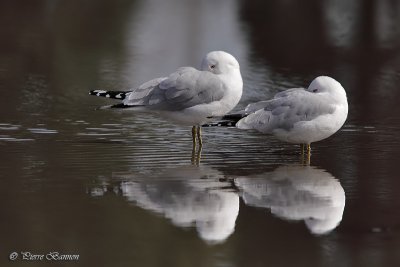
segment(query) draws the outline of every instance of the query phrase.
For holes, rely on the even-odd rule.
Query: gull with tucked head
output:
[[[161,116],[174,121],[179,124],[192,126],[193,147],[195,148],[196,142],[196,135],[201,149],[202,145],[201,130],[200,126],[216,117],[225,115],[235,107],[241,98],[243,84],[238,61],[231,55],[222,51],[214,51],[209,53],[203,58],[200,71],[192,67],[183,67],[170,74],[168,77],[162,77],[151,80],[130,91],[116,91],[94,90],[90,91],[91,95],[99,96],[121,100],[123,102],[108,107],[113,108],[131,108],[137,111],[148,111],[157,113]]]
[[[321,76],[314,79],[307,89],[301,88],[295,88],[282,91],[275,95],[273,99],[249,104],[241,115],[234,114],[223,117],[224,121],[237,122],[236,126],[241,129],[255,129],[263,133],[271,134],[283,141],[302,145],[302,155],[306,144],[307,148],[307,154],[309,159],[310,153],[310,144],[327,138],[339,130],[345,122],[348,112],[348,106],[346,93],[341,84],[331,77],[325,76]]]

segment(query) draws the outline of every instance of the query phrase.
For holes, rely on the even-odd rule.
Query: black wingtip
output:
[[[90,90],[89,93],[89,95],[101,96],[105,97],[108,91],[102,90]]]
[[[246,113],[236,113],[234,114],[228,114],[222,117],[222,119],[220,116],[219,120],[213,122],[207,123],[202,125],[202,127],[235,127],[237,122],[241,119],[249,115]]]
[[[222,117],[222,120],[234,121],[235,123],[239,121],[241,119],[247,116],[248,116],[248,114],[243,112],[243,113],[228,114]]]
[[[237,122],[232,121],[224,120],[226,121],[222,121],[212,122],[201,125],[201,127],[235,127],[236,123]]]
[[[89,93],[89,95],[93,95],[103,97],[115,99],[120,100],[124,100],[127,96],[130,91],[115,91],[97,90],[90,90]]]

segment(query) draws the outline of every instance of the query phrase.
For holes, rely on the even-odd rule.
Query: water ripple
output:
[[[43,128],[28,128],[27,130],[31,132],[31,133],[38,134],[57,134],[58,132],[58,130],[49,129]]]

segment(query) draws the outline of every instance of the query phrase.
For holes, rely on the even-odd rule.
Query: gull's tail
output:
[[[91,95],[103,97],[120,100],[124,100],[131,92],[132,91],[115,91],[97,90],[91,90],[88,95]],[[122,103],[118,103],[120,104],[109,105],[100,107],[97,109],[108,109],[112,108],[119,109],[132,108],[137,107],[141,107],[141,105],[130,105]]]
[[[125,99],[130,92],[131,91],[114,91],[96,90],[92,90],[88,93],[91,95],[98,96],[115,99],[121,100]]]
[[[238,121],[247,116],[249,115],[246,113],[236,113],[234,114],[228,114],[222,117],[218,118],[218,120],[217,121],[213,121],[202,125],[202,127],[235,127]]]

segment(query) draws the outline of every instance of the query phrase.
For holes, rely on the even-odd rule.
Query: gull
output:
[[[202,61],[200,70],[190,67],[181,67],[167,77],[156,78],[149,81],[130,91],[116,91],[94,90],[90,91],[90,95],[99,96],[121,100],[123,102],[107,107],[114,108],[132,108],[138,111],[147,111],[154,112],[167,119],[169,119],[179,124],[192,126],[192,131],[193,149],[196,145],[196,134],[200,150],[202,146],[201,129],[201,125],[211,120],[215,117],[219,117],[225,115],[235,107],[241,98],[243,85],[239,63],[232,55],[223,51],[212,51],[205,56]]]
[[[229,123],[236,122],[236,127],[243,129],[254,129],[266,134],[271,134],[280,140],[291,143],[301,144],[303,156],[305,145],[307,148],[307,155],[309,160],[311,148],[310,144],[327,138],[339,130],[343,125],[346,120],[348,113],[348,106],[346,93],[341,84],[331,77],[325,76],[319,76],[313,80],[307,89],[303,88],[296,88],[290,89],[277,93],[272,99],[249,104],[242,114],[231,114],[221,118]]]

